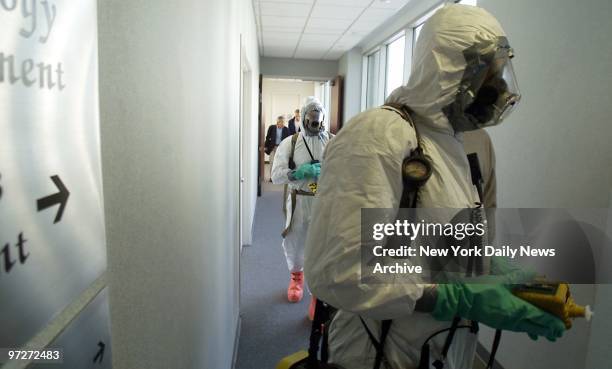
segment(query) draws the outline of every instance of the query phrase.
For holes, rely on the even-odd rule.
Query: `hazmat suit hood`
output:
[[[465,131],[481,128],[465,122],[457,123],[456,119],[449,119],[449,111],[455,107],[465,85],[468,68],[475,66],[465,59],[473,55],[481,56],[490,53],[499,47],[507,47],[506,34],[497,20],[484,9],[473,6],[455,4],[446,6],[437,11],[425,24],[421,32],[415,49],[410,78],[407,84],[394,90],[386,101],[390,103],[399,103],[407,106],[416,113],[413,118],[417,124],[426,124],[432,128],[453,134],[457,131]],[[461,114],[466,106],[462,106]],[[482,57],[478,62],[483,63]]]

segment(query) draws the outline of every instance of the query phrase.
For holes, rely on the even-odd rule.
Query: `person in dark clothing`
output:
[[[277,119],[276,125],[270,125],[267,132],[266,136],[265,145],[264,145],[266,154],[270,155],[269,156],[270,168],[270,179],[271,177],[271,171],[273,164],[276,149],[283,139],[291,135],[289,130],[284,124],[284,116],[280,115]]]
[[[288,123],[288,127],[290,135],[292,135],[300,131],[300,109],[296,109],[294,112],[294,117],[289,120]]]

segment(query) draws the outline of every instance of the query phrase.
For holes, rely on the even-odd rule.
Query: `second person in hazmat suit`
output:
[[[311,211],[321,167],[321,162],[324,150],[330,138],[330,134],[325,130],[324,123],[326,116],[325,110],[319,101],[314,98],[310,98],[301,110],[303,130],[283,140],[277,149],[276,156],[272,170],[272,180],[274,184],[288,184],[288,194],[286,200],[286,219],[282,245],[285,253],[288,268],[291,275],[287,293],[287,297],[290,302],[297,302],[302,299],[304,286],[303,268],[304,264],[304,249],[306,238],[306,234],[311,218]]]
[[[361,283],[361,208],[399,209],[403,191],[402,162],[419,146],[430,160],[432,172],[427,182],[419,189],[416,208],[471,209],[480,201],[472,183],[462,137],[464,132],[500,123],[520,99],[511,64],[513,53],[502,27],[493,16],[481,8],[462,5],[449,5],[437,11],[425,24],[415,48],[412,71],[408,84],[395,90],[387,100],[388,104],[400,105],[408,109],[413,126],[393,109],[375,108],[359,114],[351,119],[328,146],[325,155],[325,167],[320,180],[317,198],[307,239],[305,272],[312,292],[322,300],[339,309],[329,328],[330,362],[352,369],[369,369],[374,367],[377,353],[369,332],[378,340],[383,320],[392,320],[385,343],[383,359],[389,368],[414,369],[419,365],[423,343],[437,331],[448,328],[455,316],[466,322],[477,321],[494,328],[528,333],[532,337],[543,336],[553,341],[562,335],[565,328],[561,320],[515,297],[504,284]],[[445,360],[445,369],[472,369],[478,334],[468,329],[457,330]],[[430,342],[431,359],[442,359],[442,349],[446,335],[440,335]],[[497,268],[491,260],[490,270]]]

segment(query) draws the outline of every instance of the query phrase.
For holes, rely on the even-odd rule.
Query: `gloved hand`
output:
[[[309,163],[304,163],[291,175],[297,180],[301,180],[307,178],[314,178],[320,176],[320,163],[311,164]]]
[[[432,314],[435,319],[445,321],[450,321],[456,316],[480,322],[492,328],[520,332],[526,332],[533,340],[542,335],[552,342],[560,338],[565,330],[565,325],[560,319],[513,295],[506,285],[500,284],[471,284],[455,283],[453,284],[440,284],[436,286],[437,296],[436,303]]]

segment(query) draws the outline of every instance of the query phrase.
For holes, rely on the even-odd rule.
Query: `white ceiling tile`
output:
[[[351,26],[347,33],[352,34],[366,35],[370,33],[376,29],[381,23],[381,22],[363,19],[360,18]]]
[[[342,35],[342,39],[347,40],[361,41],[366,35],[370,33],[373,29],[371,29],[367,32],[362,32],[354,31],[352,27],[349,30]]]
[[[282,27],[268,26],[264,26],[261,28],[264,33],[268,34],[273,33],[277,34],[290,33],[292,34],[297,33],[301,33],[302,29],[302,27]]]
[[[278,40],[297,41],[299,40],[301,33],[295,32],[271,32],[264,28],[263,32],[263,36],[265,40]]]
[[[315,1],[313,0],[260,0],[260,2],[266,1],[267,2],[286,3],[294,3],[307,4],[311,4]]]
[[[387,3],[376,0],[322,0],[291,0],[254,0],[258,37],[263,44],[263,55],[273,57],[337,60],[347,51],[359,43],[364,38],[392,16],[411,0],[391,0]],[[311,17],[307,18],[312,9]]]
[[[396,11],[392,9],[376,8],[368,8],[362,15],[359,20],[370,21],[377,21],[381,23],[396,13]]]
[[[280,48],[283,49],[289,49],[294,50],[297,45],[297,41],[290,41],[292,42],[273,40],[265,40],[264,38],[264,48],[268,49],[268,47],[276,49]]]
[[[305,23],[307,17],[285,17],[269,16],[261,15],[262,25],[265,27],[272,27],[289,28],[293,28],[297,27],[301,30]]]
[[[314,7],[310,17],[317,18],[342,19],[355,20],[361,13],[366,8],[362,7],[334,6],[332,5],[320,5],[318,2]]]
[[[308,25],[307,25],[304,31],[305,34],[309,34],[330,35],[334,35],[339,36],[343,34],[345,30],[345,28],[339,29],[328,29],[312,27]]]
[[[295,46],[272,46],[264,45],[265,50],[269,50],[284,51],[289,51],[293,52],[295,48]]]
[[[290,58],[293,56],[294,48],[271,47],[270,47],[266,46],[264,48],[264,56],[275,57],[283,57]]]
[[[310,34],[304,34],[301,39],[301,43],[318,43],[327,44],[335,42],[340,36],[338,35],[332,35]]]
[[[337,44],[333,47],[332,51],[337,51],[346,52],[350,50],[357,45],[355,44],[349,46],[348,44]]]
[[[335,51],[347,51],[353,48],[357,43],[349,43],[339,42],[335,44],[334,45],[332,50]]]
[[[307,17],[313,5],[309,4],[285,3],[270,2],[266,1],[260,3],[261,14],[267,16],[297,17]]]
[[[303,44],[301,42],[297,49],[300,50],[308,50],[311,52],[325,52],[330,49],[331,49],[332,44],[324,44],[326,45],[318,44]]]
[[[337,45],[344,45],[348,48],[350,48],[361,41],[363,37],[357,37],[348,35],[344,35],[339,41],[338,39]]]
[[[383,8],[399,10],[400,9],[410,1],[411,0],[396,0],[382,1],[376,0],[373,4],[372,2],[371,8]]]
[[[311,17],[308,22],[307,26],[312,30],[319,29],[325,29],[344,30],[348,28],[354,20],[344,19],[337,19],[321,18],[317,18]]]
[[[371,2],[371,0],[317,0],[317,4],[332,5],[346,6],[357,7],[364,7],[368,6]]]

